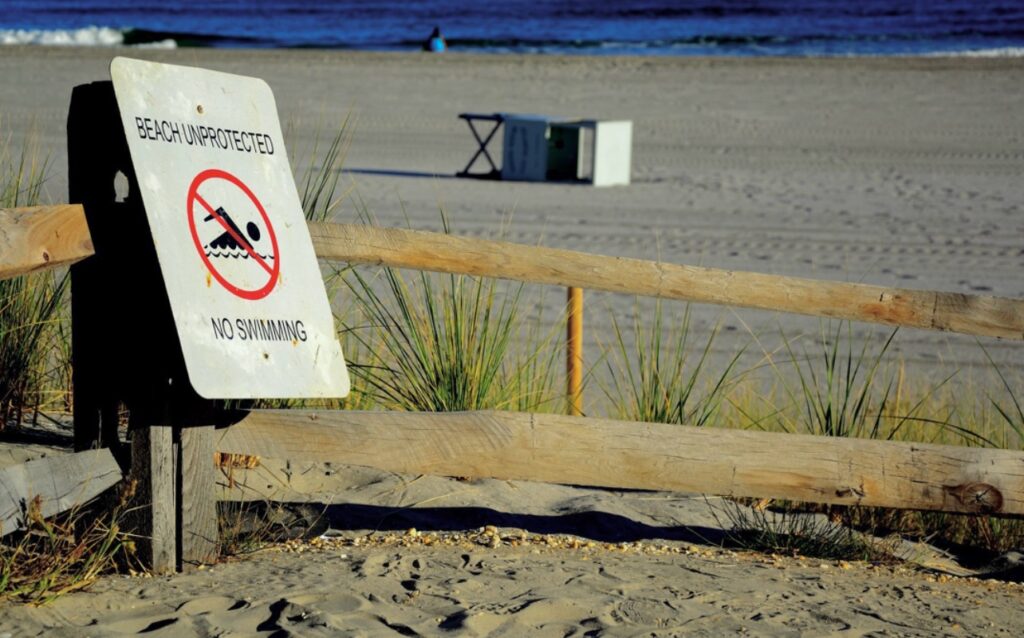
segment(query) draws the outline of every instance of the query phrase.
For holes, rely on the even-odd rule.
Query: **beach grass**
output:
[[[24,515],[26,525],[24,530],[9,534],[0,545],[0,598],[12,598],[36,604],[46,604],[67,593],[85,588],[105,574],[136,568],[135,542],[122,528],[132,494],[133,483],[123,483],[112,504],[109,498],[101,498],[49,519],[41,515],[41,504],[38,497],[26,503]]]
[[[740,347],[718,371],[712,369],[708,359],[720,327],[714,326],[702,343],[694,343],[696,339],[691,328],[692,316],[690,304],[684,304],[680,319],[671,326],[666,325],[664,302],[657,299],[652,313],[642,313],[639,298],[634,305],[630,335],[626,334],[616,317],[612,317],[614,339],[610,345],[603,345],[600,357],[606,364],[608,381],[601,384],[603,393],[611,406],[612,413],[621,420],[703,426],[716,420],[732,388],[742,380],[743,374],[737,367],[747,347]]]
[[[737,393],[728,400],[742,426],[771,431],[879,440],[1022,449],[1022,439],[1014,428],[1015,408],[1020,404],[1012,382],[989,356],[988,378],[979,386],[1004,390],[996,396],[973,385],[978,381],[956,383],[957,370],[936,382],[907,380],[903,361],[884,357],[898,336],[895,330],[874,339],[855,338],[849,322],[822,322],[820,332],[812,345],[797,345],[783,334],[783,355],[764,354],[773,377],[767,391]],[[947,547],[969,548],[984,552],[1004,552],[1024,542],[1024,525],[1019,520],[995,516],[895,510],[884,508],[764,501],[770,502],[771,508],[739,508],[732,512],[733,541],[760,550],[778,542],[796,524],[804,549],[816,556],[829,557],[836,523],[874,537],[894,535]],[[829,525],[804,524],[808,516],[825,516]],[[847,559],[855,558],[862,550],[853,545]],[[760,502],[740,499],[746,505]],[[821,542],[811,542],[816,534]]]
[[[785,402],[801,406],[799,417],[779,422],[779,430],[796,431],[822,436],[866,438],[880,440],[922,440],[921,432],[926,429],[960,437],[970,444],[993,445],[984,435],[951,421],[944,410],[937,410],[935,398],[957,373],[953,373],[933,385],[908,394],[902,362],[887,363],[886,356],[899,330],[894,328],[883,340],[861,339],[859,345],[853,336],[851,321],[821,322],[820,335],[812,348],[803,347],[799,349],[782,333],[787,365],[793,374],[778,374]]]
[[[858,560],[878,562],[894,562],[891,544],[860,532],[848,521],[834,515],[775,506],[766,500],[737,502],[726,500],[719,505],[709,506],[720,526],[726,533],[726,545],[771,554],[810,557],[831,560]]]
[[[465,276],[419,273],[408,278],[399,270],[383,267],[376,276],[353,270],[346,279],[352,299],[361,309],[367,322],[363,326],[346,328],[369,358],[350,365],[351,373],[375,404],[386,409],[435,412],[493,409],[534,411],[543,408],[555,400],[553,359],[543,340],[531,343],[530,334],[537,335],[538,328],[527,326],[524,335],[520,309],[523,287],[519,285],[504,289],[496,282]]]
[[[267,501],[249,502],[221,502],[218,508],[219,549],[222,557],[236,557],[254,553],[271,545],[297,539],[307,540],[317,536],[327,530],[326,506],[301,503],[279,503]]]
[[[350,190],[341,191],[339,187],[342,171],[353,136],[353,123],[351,115],[346,115],[329,138],[322,134],[322,129],[318,127],[311,145],[305,152],[307,167],[299,177],[297,183],[299,187],[301,207],[307,220],[318,222],[330,221],[338,213],[341,206],[351,194]],[[295,157],[291,162],[295,165]]]
[[[9,532],[0,543],[0,597],[42,604],[71,591],[86,587],[102,575],[131,564],[135,543],[120,528],[128,496],[124,493],[112,506],[103,498],[48,519],[42,517],[39,497],[24,503],[25,530]],[[0,430],[11,420],[19,424],[26,413],[47,409],[70,410],[70,333],[67,273],[49,271],[0,281]],[[31,140],[15,152],[6,141],[0,145],[0,207],[32,206],[40,202],[49,162],[39,156]]]
[[[987,349],[979,343],[982,350],[991,368],[998,377],[1000,389],[995,393],[985,393],[988,403],[998,416],[996,420],[1001,431],[1005,434],[1013,434],[1018,445],[1024,444],[1024,398],[1019,393],[1018,389],[1022,387],[1019,378],[1016,384],[1012,383],[999,365],[995,363]]]
[[[11,419],[20,422],[24,413],[37,410],[44,404],[49,404],[57,396],[65,396],[68,385],[52,383],[54,377],[60,377],[68,361],[54,356],[68,350],[67,325],[62,322],[62,311],[67,308],[68,274],[49,271],[0,281],[0,430]],[[19,151],[13,151],[7,143],[0,144],[0,207],[32,206],[39,203],[49,163],[41,157],[30,140]]]

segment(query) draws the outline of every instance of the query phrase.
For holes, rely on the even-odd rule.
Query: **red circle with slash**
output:
[[[187,203],[188,220],[192,237],[198,252],[209,272],[225,289],[243,299],[256,300],[266,297],[273,289],[279,279],[280,271],[280,262],[277,238],[269,218],[262,204],[247,185],[231,173],[218,169],[208,169],[199,173],[193,180],[188,190]],[[197,203],[224,228],[225,232],[240,246],[257,265],[267,272],[268,277],[266,283],[256,288],[247,288],[233,283],[213,265],[199,237],[195,220],[195,207]],[[266,259],[257,253],[234,225],[205,200],[199,192],[199,188],[211,180],[223,180],[240,190],[247,196],[262,218],[272,246],[272,257],[273,265],[268,264]]]

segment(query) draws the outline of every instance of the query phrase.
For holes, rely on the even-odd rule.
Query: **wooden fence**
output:
[[[82,205],[56,205],[9,209],[0,209],[0,280],[40,270],[73,264],[95,253]]]
[[[181,543],[178,561],[205,561],[216,549],[213,452],[364,465],[399,472],[531,480],[610,487],[676,490],[735,496],[783,498],[811,502],[1010,515],[1024,515],[1024,453],[1015,451],[674,426],[558,415],[487,412],[443,414],[328,411],[254,411],[225,427],[180,428],[161,426],[138,429],[132,439],[133,463],[147,468],[140,490],[152,503],[150,560],[157,569],[174,567],[176,543]],[[319,258],[513,280],[948,331],[1024,341],[1024,300],[954,293],[900,289],[676,265],[414,231],[311,222],[309,229]],[[73,262],[93,254],[82,207],[63,205],[0,211],[0,279]],[[172,487],[182,475],[191,477],[175,494]]]

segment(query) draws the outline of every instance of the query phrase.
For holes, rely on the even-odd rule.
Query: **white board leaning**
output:
[[[285,149],[273,93],[264,80],[201,69],[116,57],[111,64],[111,75],[126,137],[192,385],[205,398],[288,398],[343,397],[349,392],[349,380],[322,279]]]

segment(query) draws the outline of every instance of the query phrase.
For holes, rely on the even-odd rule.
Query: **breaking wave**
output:
[[[930,54],[936,56],[963,57],[993,58],[1010,57],[1024,57],[1024,47],[999,47],[995,48],[974,49],[954,51],[941,52]]]
[[[147,38],[132,38],[135,29],[117,29],[109,27],[90,26],[77,29],[0,29],[0,45],[84,46],[119,46],[126,45],[147,48],[176,48],[176,39],[159,37]]]

